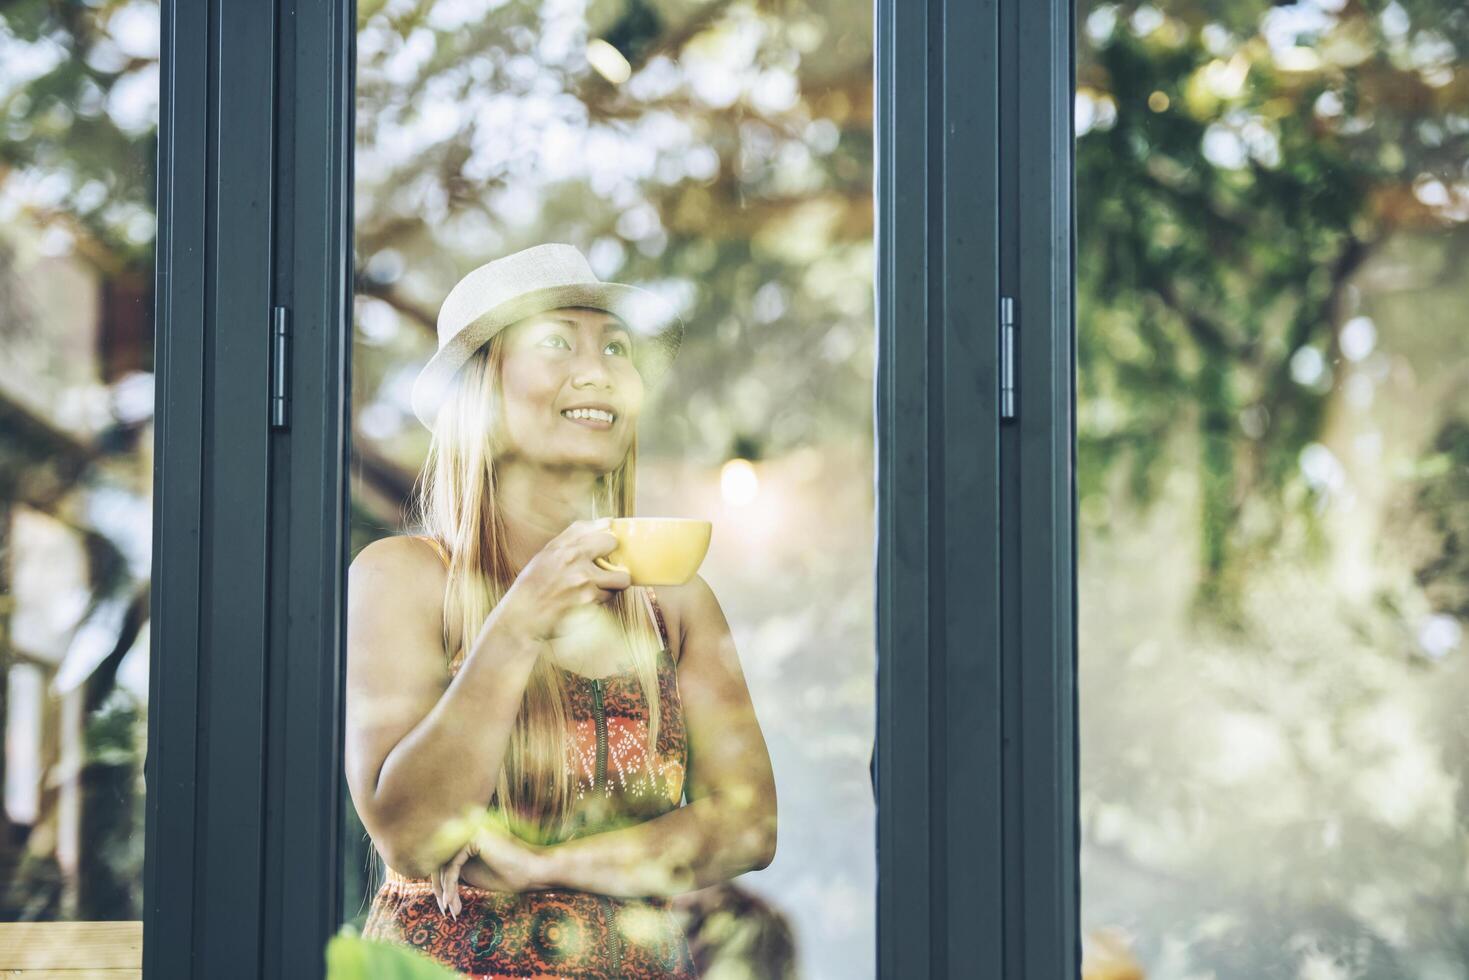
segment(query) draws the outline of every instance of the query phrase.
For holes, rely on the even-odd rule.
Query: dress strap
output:
[[[434,537],[427,535],[423,535],[418,537],[429,544],[439,557],[446,567],[450,565],[450,559],[445,549]]]
[[[648,600],[649,605],[661,637],[663,648],[671,653],[668,635],[661,609],[657,601],[656,594],[651,586],[644,586],[643,591]]]

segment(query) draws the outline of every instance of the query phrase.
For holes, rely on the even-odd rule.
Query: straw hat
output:
[[[438,350],[419,373],[412,388],[412,408],[421,422],[431,429],[454,375],[496,332],[525,317],[563,307],[582,306],[605,310],[621,319],[633,335],[633,360],[647,388],[652,388],[669,368],[681,344],[683,324],[673,307],[652,292],[629,285],[598,280],[583,254],[570,244],[550,243],[527,248],[483,265],[468,273],[452,288],[440,308],[437,322]]]

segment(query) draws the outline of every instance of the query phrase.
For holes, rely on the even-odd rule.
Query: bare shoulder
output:
[[[410,589],[433,586],[441,592],[446,574],[446,569],[435,547],[428,538],[411,535],[393,535],[373,541],[360,550],[348,571],[361,578],[391,578],[403,587]]]
[[[346,599],[345,750],[344,761],[353,798],[359,806],[370,806],[384,762],[394,746],[428,714],[451,681],[449,666],[444,654],[442,600],[446,572],[433,547],[422,539],[392,535],[364,546],[350,564]]]
[[[393,535],[373,541],[360,550],[349,567],[348,604],[356,600],[380,604],[399,614],[409,611],[441,621],[443,597],[447,579],[447,570],[434,545],[427,538],[410,535]]]
[[[688,582],[677,586],[660,586],[655,589],[660,608],[663,612],[675,662],[680,660],[690,632],[699,634],[725,626],[725,619],[715,594],[706,580],[697,573]]]

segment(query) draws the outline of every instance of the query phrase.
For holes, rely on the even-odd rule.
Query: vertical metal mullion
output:
[[[192,975],[195,896],[196,797],[201,556],[204,389],[205,196],[207,153],[202,135],[208,124],[207,78],[211,69],[207,5],[164,1],[160,11],[161,65],[155,268],[155,400],[148,735],[145,761],[144,976],[150,979]]]
[[[946,703],[943,741],[947,755],[944,792],[947,942],[943,976],[1003,976],[1004,961],[1004,836],[1002,778],[1002,671],[1000,654],[999,367],[995,328],[999,299],[998,258],[999,200],[998,145],[998,0],[943,0],[940,44],[941,117],[931,121],[940,137],[930,171],[941,175],[942,199],[939,213],[941,262],[936,284],[941,296],[936,328],[941,329],[942,355],[934,370],[942,385],[941,426],[935,435],[943,510],[942,526],[931,529],[933,546],[943,565],[935,590],[942,596],[942,692]]]
[[[878,974],[882,977],[1001,976],[1003,929],[998,577],[997,358],[993,327],[997,297],[996,2],[878,0],[877,7],[877,198],[878,382],[876,391],[878,484],[877,601],[878,669]]]
[[[930,799],[936,783],[930,770],[931,634],[929,618],[930,564],[927,529],[931,511],[927,397],[929,353],[927,124],[929,4],[876,0],[876,74],[876,216],[877,382],[875,400],[878,522],[876,547],[877,729],[876,759],[878,875],[877,948],[879,978],[931,977],[937,906],[931,890],[935,859]]]
[[[1022,53],[1006,80],[1006,110],[1015,114],[1015,169],[1013,200],[1014,289],[1017,296],[1017,386],[1021,397],[1013,454],[1015,465],[1004,481],[1007,494],[1013,494],[1017,533],[1010,565],[1015,571],[1013,643],[1007,645],[1007,663],[1015,671],[1018,833],[1007,844],[1018,852],[1023,883],[1014,935],[1023,952],[1007,975],[1032,980],[1080,976],[1078,776],[1075,604],[1073,166],[1073,0],[1013,1],[1015,50]]]
[[[280,4],[277,214],[275,302],[290,311],[290,426],[276,431],[272,446],[269,593],[272,623],[269,652],[273,681],[270,692],[267,875],[272,902],[264,936],[267,976],[322,976],[324,947],[341,922],[341,816],[345,575],[348,557],[347,468],[351,373],[353,52],[356,22],[355,3]]]
[[[200,977],[261,975],[260,929],[263,914],[265,738],[268,675],[267,640],[268,415],[273,195],[274,17],[271,9],[222,4],[215,9],[218,63],[213,79],[216,102],[208,136],[215,161],[211,208],[216,224],[207,243],[212,306],[208,321],[209,421],[206,436],[204,503],[206,514],[203,607],[204,670],[200,695],[205,720],[200,758],[205,852],[199,879],[203,913],[196,961]]]
[[[272,18],[244,8],[168,1],[162,7],[158,212],[154,538],[145,850],[144,976],[153,978],[260,975],[263,757],[267,621],[265,560],[270,281]]]
[[[1029,313],[1016,294],[1017,269],[1020,261],[1018,232],[1019,118],[1015,79],[1021,54],[1016,27],[1016,8],[1025,0],[1000,0],[999,27],[999,140],[1000,152],[999,277],[1001,294],[1010,298],[1015,325],[1010,332],[1010,378],[1015,384],[1014,417],[1001,433],[1000,455],[1002,620],[1003,704],[1003,762],[1002,791],[1004,811],[1006,935],[1004,977],[1026,977],[1026,897],[1030,889],[1023,845],[1026,835],[1023,806],[1025,773],[1022,766],[1023,695],[1022,691],[1020,554],[1024,547],[1019,498],[1019,423],[1032,409],[1033,392],[1020,382],[1018,345]],[[997,317],[997,339],[1003,340],[1003,317]]]

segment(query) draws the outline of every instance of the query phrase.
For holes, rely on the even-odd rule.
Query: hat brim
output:
[[[653,387],[667,371],[682,344],[683,324],[675,309],[653,292],[626,284],[607,282],[558,285],[530,291],[487,310],[458,332],[433,355],[414,381],[411,398],[413,411],[423,425],[431,430],[455,375],[472,356],[500,330],[530,315],[564,307],[583,306],[604,310],[620,318],[633,334],[634,361],[647,389]]]

